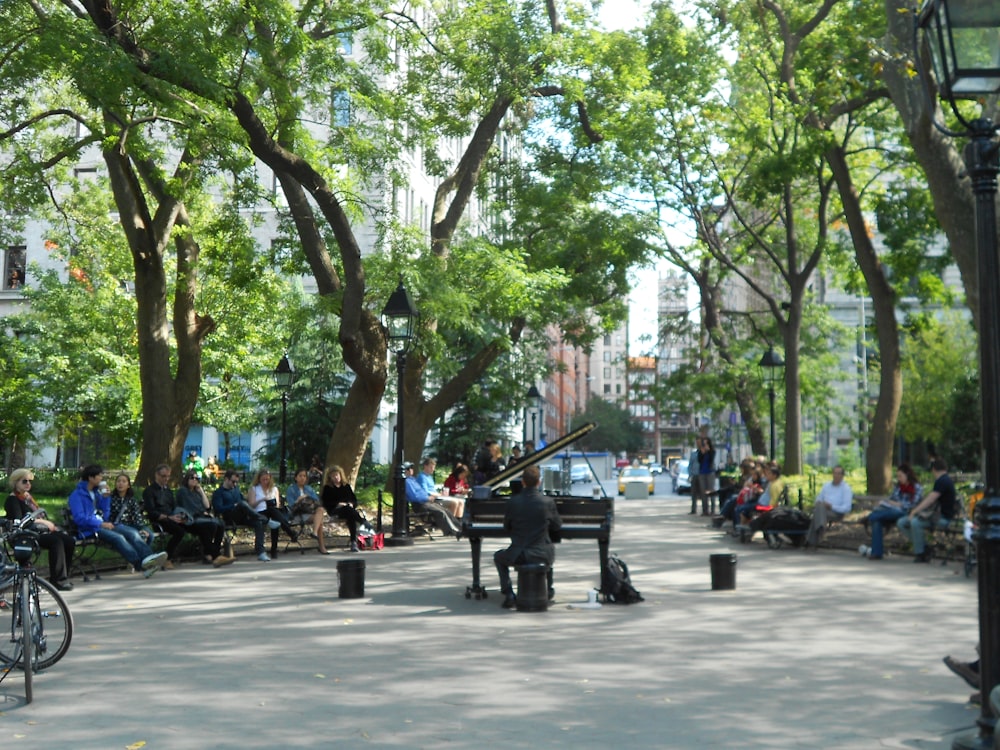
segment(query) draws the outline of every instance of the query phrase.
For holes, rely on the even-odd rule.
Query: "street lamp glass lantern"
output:
[[[924,30],[930,48],[936,79],[943,95],[950,99],[973,98],[980,96],[1000,93],[1000,4],[991,0],[926,0],[918,16],[917,27]]]
[[[540,408],[543,397],[534,383],[533,383],[526,394],[526,398],[530,406],[535,409]]]
[[[276,385],[282,392],[287,392],[293,384],[295,372],[286,354],[284,354],[272,374]]]
[[[415,325],[419,315],[408,292],[400,279],[398,287],[391,295],[381,313],[383,325],[387,330],[390,348],[394,351],[399,352],[405,350],[413,337]]]
[[[773,384],[777,376],[777,370],[784,367],[785,363],[781,356],[774,351],[772,346],[764,354],[759,361],[758,366],[762,371],[766,371],[768,382]]]

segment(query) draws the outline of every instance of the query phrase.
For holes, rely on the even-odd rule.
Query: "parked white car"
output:
[[[685,460],[681,460],[676,463],[677,472],[674,478],[674,487],[673,491],[678,494],[690,493],[692,488],[689,470],[689,462]]]

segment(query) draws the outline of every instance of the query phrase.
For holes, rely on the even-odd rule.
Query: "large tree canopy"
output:
[[[405,14],[366,2],[330,4],[267,0],[199,6],[92,0],[18,2],[4,19],[10,88],[31,89],[53,80],[52,108],[42,115],[33,101],[17,99],[4,114],[14,136],[25,123],[56,116],[63,92],[89,107],[82,138],[65,143],[67,154],[101,143],[135,266],[144,403],[173,404],[171,435],[186,429],[199,387],[201,356],[217,323],[210,310],[195,314],[197,267],[204,237],[192,230],[186,203],[208,175],[221,170],[237,192],[271,177],[283,200],[280,217],[285,246],[307,266],[334,313],[343,360],[356,376],[330,441],[326,459],[356,468],[375,421],[387,378],[385,338],[376,314],[401,272],[425,313],[405,384],[409,451],[420,450],[427,428],[531,329],[555,322],[582,342],[595,333],[595,315],[611,325],[623,315],[626,269],[649,251],[633,238],[640,227],[592,206],[609,184],[605,172],[613,162],[600,129],[613,123],[629,77],[643,74],[637,64],[594,28],[582,6],[538,2],[427,4]],[[173,318],[177,357],[176,373],[169,370],[163,248],[170,241],[178,248]],[[412,205],[414,165],[428,169],[436,195],[428,207]],[[549,207],[530,223],[510,221],[524,202],[546,194]],[[42,196],[38,180],[24,179],[24,194]],[[361,248],[374,237],[375,256],[363,257]],[[464,345],[436,358],[460,334]],[[519,162],[536,168],[539,175],[519,173]],[[534,158],[536,141],[552,159]]]

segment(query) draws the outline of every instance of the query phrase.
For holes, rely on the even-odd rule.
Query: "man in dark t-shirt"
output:
[[[904,516],[897,521],[897,526],[901,532],[910,536],[915,557],[913,562],[922,563],[929,562],[932,556],[926,549],[925,537],[926,529],[933,525],[945,529],[957,514],[958,506],[955,486],[947,471],[947,465],[942,459],[935,459],[930,466],[935,479],[932,491],[928,494]]]

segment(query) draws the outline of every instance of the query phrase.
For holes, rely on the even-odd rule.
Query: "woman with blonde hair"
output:
[[[358,502],[355,493],[346,480],[346,476],[342,468],[337,465],[331,465],[326,472],[321,494],[321,503],[331,517],[341,518],[347,524],[351,542],[350,548],[353,553],[359,551],[357,535],[358,531],[358,525],[363,519],[357,509]]]
[[[74,538],[45,517],[43,512],[33,520],[31,528],[39,534],[38,541],[41,548],[47,550],[49,567],[49,580],[58,590],[67,591],[72,589],[73,585],[69,580],[69,564],[74,554],[75,542]],[[5,515],[8,520],[17,521],[33,512],[38,511],[39,507],[29,491],[35,475],[28,468],[19,468],[11,473],[9,480],[10,493],[5,502]]]
[[[258,557],[261,561],[267,561],[272,557],[277,557],[279,529],[284,530],[293,543],[298,541],[298,535],[289,523],[287,518],[280,508],[281,502],[280,492],[274,483],[270,470],[262,467],[257,473],[255,480],[247,492],[247,501],[253,510],[268,517],[271,526],[270,557],[265,553],[261,553]]]

